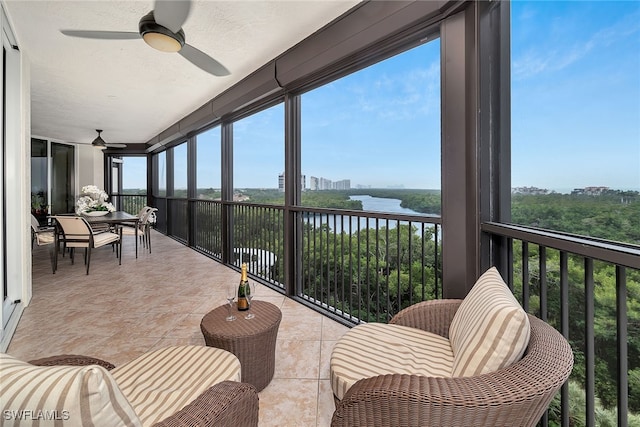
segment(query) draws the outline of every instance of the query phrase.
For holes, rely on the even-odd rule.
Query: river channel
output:
[[[386,227],[389,229],[395,229],[399,221],[402,225],[408,222],[403,221],[368,218],[356,216],[325,214],[317,214],[314,216],[310,215],[306,217],[306,222],[312,224],[317,227],[323,224],[328,224],[330,229],[337,234],[343,231],[350,233],[356,233],[367,228],[377,228]],[[358,200],[362,202],[363,211],[384,213],[410,215],[422,215],[410,209],[401,207],[401,200],[397,199],[373,197],[368,195],[357,195],[350,196],[350,200]]]

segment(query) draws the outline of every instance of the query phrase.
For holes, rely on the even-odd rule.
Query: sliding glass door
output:
[[[73,145],[51,142],[51,214],[57,214],[70,213],[74,212],[76,195],[75,194],[75,148]]]

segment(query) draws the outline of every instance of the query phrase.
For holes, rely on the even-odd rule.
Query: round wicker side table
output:
[[[255,317],[247,320],[243,317],[246,312],[235,312],[236,321],[225,321],[228,311],[227,305],[220,306],[205,315],[201,322],[201,329],[207,346],[217,347],[231,352],[237,356],[241,363],[242,381],[252,384],[260,391],[266,387],[273,377],[275,366],[275,348],[278,329],[282,316],[281,311],[273,304],[263,301],[253,300],[251,310]]]

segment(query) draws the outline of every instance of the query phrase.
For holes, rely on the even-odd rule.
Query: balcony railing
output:
[[[335,318],[352,324],[375,321],[386,322],[400,310],[417,302],[437,298],[441,293],[441,268],[439,241],[440,217],[391,214],[342,210],[298,208],[297,213],[300,225],[299,250],[299,288],[296,293],[302,299]]]
[[[124,211],[133,215],[137,215],[143,207],[147,205],[147,194],[139,195],[115,194],[111,194],[110,197],[111,202],[116,208],[118,210]]]
[[[315,208],[297,208],[293,210],[295,216],[297,249],[296,268],[299,286],[294,293],[305,302],[343,321],[354,324],[364,321],[387,321],[401,309],[419,301],[436,298],[441,294],[440,283],[439,217],[390,214]],[[218,260],[223,260],[223,245],[222,213],[225,205],[231,207],[231,252],[228,263],[237,267],[246,262],[251,275],[279,289],[284,292],[284,207],[198,200],[193,202],[196,224],[192,246]]]
[[[628,295],[633,295],[636,311],[640,289],[640,247],[561,233],[556,233],[511,225],[488,223],[483,225],[483,231],[502,241],[495,244],[506,246],[502,263],[506,268],[508,283],[512,284],[514,292],[525,309],[557,328],[571,342],[576,362],[569,382],[562,387],[560,399],[552,404],[551,413],[555,413],[554,423],[561,420],[562,425],[606,425],[608,419],[617,418],[617,426],[628,426],[629,409],[637,411],[639,393],[634,399],[636,407],[629,408],[629,372],[640,369],[637,340],[640,335],[640,321],[636,312],[630,322],[629,311],[634,310]],[[635,341],[633,349],[634,356],[629,359],[629,344],[632,337]],[[576,424],[576,419],[585,421]],[[543,426],[549,422],[545,418]]]

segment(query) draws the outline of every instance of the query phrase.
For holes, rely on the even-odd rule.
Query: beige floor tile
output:
[[[171,331],[176,328],[187,318],[188,314],[183,313],[161,312],[147,312],[138,314],[138,320],[136,324],[126,331],[126,335],[133,337],[150,337],[163,338]]]
[[[336,341],[346,333],[350,328],[332,320],[326,317],[323,317],[322,322],[322,339],[327,340]]]
[[[277,340],[276,345],[276,361],[274,378],[280,378],[319,379],[320,341],[304,341],[298,340],[294,341],[282,340]]]
[[[320,369],[319,378],[322,379],[330,379],[330,360],[332,351],[334,346],[337,341],[328,341],[324,340],[321,342],[320,359]]]
[[[318,395],[318,381],[312,380],[274,379],[260,394],[259,427],[296,427],[315,426],[316,422]]]
[[[317,418],[317,427],[330,427],[332,416],[335,410],[335,405],[331,385],[329,380],[320,380],[319,383],[318,409]]]
[[[202,333],[200,328],[200,324],[203,316],[198,314],[187,314],[184,318],[175,325],[175,327],[168,331],[165,337],[178,338],[188,338],[192,340],[198,336],[202,337]],[[202,342],[204,343],[204,338]]]
[[[283,318],[279,327],[278,338],[285,340],[320,340],[322,332],[322,319],[319,317],[311,315],[308,317],[304,311],[283,309]]]

